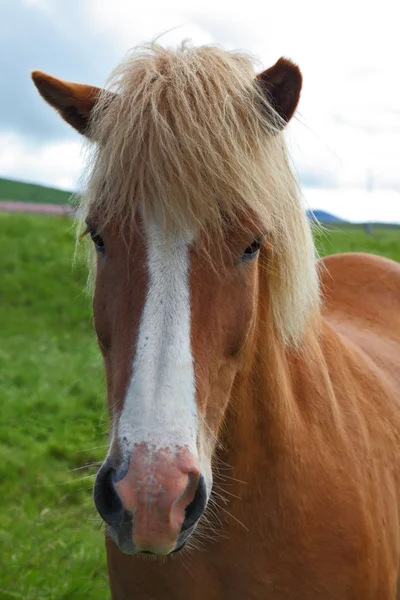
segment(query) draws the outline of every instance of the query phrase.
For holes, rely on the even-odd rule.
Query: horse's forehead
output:
[[[185,252],[188,247],[195,242],[196,235],[193,229],[184,229],[166,229],[160,221],[153,218],[143,220],[143,231],[145,235],[147,247],[149,252],[162,252],[165,259],[170,258],[175,254]]]

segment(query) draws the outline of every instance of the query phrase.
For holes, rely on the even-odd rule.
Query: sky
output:
[[[254,55],[260,71],[272,65],[281,55],[290,58],[300,66],[303,74],[303,91],[296,116],[288,126],[286,134],[295,170],[300,180],[307,205],[312,208],[327,210],[343,218],[355,221],[400,221],[400,47],[397,0],[323,2],[319,0],[289,0],[278,2],[247,0],[239,4],[221,0],[153,0],[140,8],[131,0],[0,0],[0,176],[45,184],[68,189],[76,189],[84,166],[80,137],[51,110],[38,95],[30,79],[31,69],[40,69],[62,79],[102,86],[113,68],[121,61],[130,48],[159,36],[161,45],[176,46],[185,38],[197,45],[215,43],[229,50],[242,50]]]

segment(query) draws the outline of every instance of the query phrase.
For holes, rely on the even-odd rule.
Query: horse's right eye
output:
[[[104,253],[105,249],[104,242],[100,235],[99,234],[90,232],[90,235],[93,242],[95,246],[96,251],[100,253]]]
[[[250,246],[249,246],[243,251],[242,256],[242,260],[248,260],[256,257],[261,246],[261,241],[257,239],[255,239]]]

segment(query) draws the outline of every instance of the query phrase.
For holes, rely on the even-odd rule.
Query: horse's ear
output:
[[[274,109],[286,124],[290,121],[297,107],[299,101],[302,84],[302,75],[299,67],[289,60],[282,57],[271,67],[258,75],[257,79],[261,86],[261,88],[267,99]]]
[[[34,70],[31,74],[34,83],[42,98],[57,111],[65,121],[73,127],[81,134],[87,135],[90,116],[98,100],[102,89],[93,86],[69,82],[58,79],[40,71]]]

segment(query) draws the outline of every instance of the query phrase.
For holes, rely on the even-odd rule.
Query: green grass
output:
[[[105,454],[106,432],[102,365],[93,335],[90,302],[83,292],[85,276],[83,268],[72,268],[74,243],[70,220],[66,218],[2,213],[0,217],[1,256],[0,317],[1,324],[0,373],[0,599],[49,600],[101,600],[109,598],[103,536],[92,502],[91,491],[95,466],[84,467],[102,460]],[[351,250],[366,250],[400,260],[400,230],[376,229],[373,236],[367,237],[360,227],[316,234],[321,254]]]
[[[321,255],[332,254],[342,252],[357,252],[361,251],[375,254],[387,257],[400,262],[400,227],[390,226],[392,227],[374,226],[372,235],[368,236],[364,231],[363,226],[347,226],[341,226],[333,227],[324,231],[316,231],[315,235],[317,248]]]
[[[54,188],[47,187],[35,184],[16,181],[8,179],[0,178],[0,200],[8,200],[43,203],[66,204],[70,202],[72,192],[70,192]]]
[[[1,324],[0,372],[0,599],[21,598],[28,600],[57,600],[68,599],[99,600],[109,597],[105,565],[103,533],[91,499],[91,490],[95,468],[79,468],[104,458],[105,450],[98,447],[106,443],[106,417],[104,409],[102,367],[93,334],[90,301],[83,293],[85,275],[82,269],[71,269],[74,244],[70,219],[43,216],[11,215],[2,213],[0,217],[1,254],[0,319]]]

